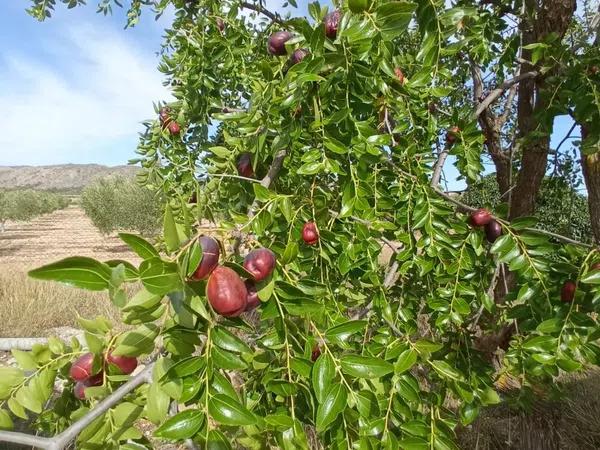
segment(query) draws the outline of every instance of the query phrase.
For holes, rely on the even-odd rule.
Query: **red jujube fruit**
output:
[[[273,252],[266,248],[263,247],[250,251],[244,260],[243,267],[251,274],[256,281],[260,281],[268,277],[273,272],[276,262],[276,258]]]
[[[200,236],[198,243],[202,249],[202,258],[198,267],[191,277],[194,280],[199,280],[206,279],[217,266],[218,264],[220,253],[220,247],[218,242],[214,238],[207,236]]]
[[[317,243],[319,239],[319,233],[316,226],[315,222],[307,222],[304,226],[302,232],[302,238],[305,243],[309,245],[313,245]]]
[[[226,317],[237,317],[246,309],[248,293],[244,283],[237,273],[233,270],[227,267],[220,266],[215,269],[209,277],[206,289],[206,294],[209,302],[214,310],[219,314]]]

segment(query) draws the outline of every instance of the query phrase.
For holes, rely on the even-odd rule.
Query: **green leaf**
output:
[[[13,356],[16,360],[20,367],[25,370],[35,370],[38,365],[32,353],[33,352],[28,352],[16,349],[12,349],[11,352]]]
[[[5,399],[9,396],[11,389],[18,384],[23,381],[24,375],[23,371],[18,368],[12,367],[0,367],[0,400]]]
[[[341,358],[341,366],[344,373],[359,378],[378,378],[391,373],[394,369],[393,365],[379,358],[356,355],[346,355]]]
[[[230,441],[221,431],[215,429],[211,429],[208,434],[208,439],[207,443],[206,450],[231,450],[232,448]]]
[[[490,249],[490,252],[494,254],[499,254],[497,253],[503,254],[514,248],[516,245],[512,239],[510,235],[506,234],[498,238],[494,243]]]
[[[14,428],[14,424],[12,419],[9,413],[5,410],[0,409],[0,430],[10,430]]]
[[[108,289],[111,278],[111,268],[107,265],[94,259],[86,257],[70,257],[41,267],[28,272],[29,276],[36,279],[56,281],[84,289],[96,291]]]
[[[319,403],[322,403],[335,376],[335,369],[334,364],[330,356],[326,354],[322,354],[315,362],[312,371],[312,384],[315,395]]]
[[[201,410],[193,409],[189,409],[179,413],[165,421],[154,433],[155,436],[160,438],[172,440],[181,440],[193,437],[201,428],[204,420],[204,415]]]
[[[549,336],[533,336],[528,338],[522,345],[522,347],[528,350],[543,352],[547,352],[551,351],[556,348],[557,337]]]
[[[345,388],[340,382],[331,386],[324,399],[317,409],[316,423],[317,431],[320,432],[324,431],[337,417],[345,408],[347,403],[347,393]]]
[[[422,339],[415,342],[414,345],[419,353],[425,354],[434,353],[442,348],[443,346],[442,344],[423,339]]]
[[[582,276],[580,281],[585,284],[587,284],[600,285],[600,270],[596,270],[590,272],[583,276]]]
[[[238,426],[255,425],[258,421],[256,416],[237,401],[223,394],[216,394],[209,399],[208,409],[211,417],[221,424],[231,426]]]
[[[357,409],[360,415],[365,418],[377,417],[380,413],[380,411],[378,403],[377,398],[373,392],[366,390],[362,390],[356,394],[356,403]]]
[[[416,362],[418,357],[417,352],[413,349],[407,349],[399,356],[394,366],[394,372],[398,375],[409,370]]]
[[[115,348],[112,352],[114,355],[129,356],[138,356],[151,353],[154,348],[154,340],[158,334],[159,329],[156,325],[151,323],[149,324],[143,324],[134,330],[126,332],[118,337],[116,341]]]
[[[190,375],[199,373],[201,369],[205,366],[205,361],[204,357],[196,356],[192,356],[179,361],[170,367],[166,373],[161,379],[162,380],[170,377],[183,378]]]
[[[392,1],[392,2],[385,3],[378,7],[377,10],[378,25],[385,40],[391,40],[403,33],[407,31],[408,26],[412,18],[416,5],[416,4],[409,2]]]
[[[153,245],[144,239],[139,236],[133,234],[123,233],[119,233],[119,237],[138,255],[143,259],[149,259],[155,257],[159,257],[159,253]]]
[[[264,202],[268,201],[272,196],[272,194],[270,190],[258,183],[253,183],[253,189],[257,200]]]
[[[250,347],[239,338],[233,334],[223,327],[217,326],[213,328],[211,334],[211,338],[216,345],[225,350],[240,353],[251,353]]]
[[[153,382],[148,389],[145,414],[148,419],[155,424],[162,422],[166,418],[170,402],[170,397],[160,387],[159,383]]]
[[[203,255],[202,246],[195,244],[188,249],[186,253],[187,261],[186,275],[191,276],[196,270],[200,264],[202,260]]]
[[[154,294],[163,295],[176,290],[182,285],[178,271],[178,267],[176,263],[166,262],[158,258],[153,258],[148,260],[143,261],[140,267],[140,277],[143,284],[148,291]]]
[[[152,310],[159,305],[163,297],[162,295],[158,294],[154,294],[150,292],[146,289],[142,288],[131,298],[127,304],[123,309],[124,312],[133,311],[131,310],[141,311]]]
[[[166,246],[169,251],[173,251],[179,248],[180,244],[179,234],[178,232],[176,223],[170,205],[166,204],[163,223],[163,231],[164,239]]]
[[[339,325],[329,328],[325,333],[325,337],[339,344],[344,344],[352,335],[364,330],[368,322],[363,320],[356,320],[352,321],[348,321]]]
[[[563,322],[558,318],[553,318],[544,321],[537,326],[535,329],[541,333],[546,334],[558,332],[562,329]]]
[[[449,364],[445,361],[430,361],[430,363],[436,371],[440,375],[445,378],[450,378],[459,381],[462,377],[460,373]]]

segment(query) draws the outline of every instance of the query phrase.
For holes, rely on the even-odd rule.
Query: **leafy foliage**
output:
[[[534,385],[550,384],[563,371],[572,372],[600,362],[598,322],[600,271],[592,268],[599,254],[585,245],[563,245],[534,229],[537,219],[522,217],[510,222],[499,212],[502,234],[491,246],[451,205],[452,199],[430,186],[432,164],[443,145],[447,145],[463,175],[474,182],[483,170],[480,159],[483,139],[463,90],[469,66],[465,53],[504,76],[514,69],[516,35],[492,7],[469,5],[446,8],[444,2],[371,1],[343,11],[335,40],[326,39],[321,22],[328,10],[313,2],[309,7],[311,18],[284,19],[264,11],[259,3],[205,0],[174,3],[178,10],[171,30],[167,30],[161,70],[171,80],[176,100],[156,120],[148,121],[138,151],[145,184],[160,187],[167,201],[163,217],[164,253],[144,240],[123,234],[122,239],[145,260],[137,268],[122,262],[95,262],[77,257],[31,271],[32,276],[94,288],[102,284],[132,330],[116,335],[104,320],[82,321],[88,346],[98,357],[107,352],[130,356],[156,355],[152,384],[135,392],[78,436],[81,448],[116,448],[128,439],[145,448],[150,444],[125,419],[144,417],[158,425],[155,435],[172,441],[191,439],[204,447],[307,448],[314,435],[324,448],[453,449],[457,425],[472,423],[482,408],[503,401],[495,386],[499,377],[490,355],[480,337],[507,327],[514,330],[503,346],[502,376],[512,375],[521,380],[524,400]],[[228,318],[218,316],[207,301],[206,282],[188,280],[198,263],[196,224],[205,219],[217,221],[221,238],[232,244],[221,262],[246,279],[240,248],[268,247],[277,255],[277,268],[268,278],[256,284],[260,305],[256,312]],[[24,369],[37,369],[25,382],[20,371],[0,377],[0,409],[19,417],[24,408],[37,413],[44,397],[36,391],[29,402],[20,392],[45,373],[62,373],[79,348],[59,348],[49,363],[35,352],[17,357]],[[90,388],[89,403],[75,402],[68,388],[54,410],[44,412],[43,420],[61,429],[82,415],[90,406],[125,380],[108,375],[101,387]],[[266,39],[279,22],[295,33],[287,46],[308,48],[310,54],[296,64],[267,54]],[[595,49],[577,59],[555,41],[538,45],[553,58],[535,60],[565,68],[598,59]],[[515,286],[497,303],[490,297],[498,267],[511,274]],[[393,246],[398,279],[388,283],[389,269],[378,262],[384,241]],[[250,153],[255,179],[237,174],[238,157]],[[309,246],[300,235],[305,222],[315,222],[319,238]],[[576,285],[574,302],[560,302],[561,285],[570,278]],[[567,93],[552,97],[557,109],[578,100]],[[122,285],[140,281],[143,287],[129,299]],[[241,13],[248,6],[270,18],[264,22]],[[590,121],[597,120],[598,102],[588,107]],[[208,125],[221,124],[217,137],[210,137]],[[445,144],[446,129],[459,127]],[[159,14],[171,2],[154,4]],[[170,415],[171,402],[182,410]],[[37,349],[43,356],[55,350]]]
[[[139,185],[133,179],[117,176],[104,178],[96,181],[85,188],[81,197],[81,204],[86,214],[97,228],[103,233],[108,234],[116,230],[134,231],[146,235],[153,235],[157,233],[160,227],[160,216],[162,212],[162,205],[160,197],[154,191]]]

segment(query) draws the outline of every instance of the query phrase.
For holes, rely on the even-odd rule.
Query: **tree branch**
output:
[[[515,97],[517,92],[517,88],[514,84],[510,89],[507,99],[505,103],[504,110],[502,114],[498,119],[498,126],[501,127],[505,124],[507,120]]]
[[[6,442],[22,444],[48,450],[63,450],[88,426],[99,417],[122,400],[128,394],[141,385],[152,381],[152,372],[154,365],[153,361],[141,371],[103,400],[93,409],[86,414],[83,418],[73,424],[63,432],[53,438],[39,437],[17,432],[0,431],[0,442]]]
[[[281,25],[285,23],[278,14],[271,12],[265,8],[260,4],[255,4],[248,2],[243,1],[240,4],[241,7],[247,9],[252,10],[265,16],[272,20],[272,21]]]
[[[480,115],[506,91],[516,84],[522,81],[527,79],[534,78],[540,75],[540,71],[531,71],[520,74],[509,80],[504,81],[499,87],[490,92],[490,93],[481,103],[478,107],[474,115],[476,118]]]
[[[438,187],[439,183],[445,162],[448,156],[450,148],[447,143],[444,148],[440,153],[434,167],[432,178],[430,183],[432,187]]]
[[[549,236],[563,242],[572,244],[577,245],[588,248],[593,248],[593,245],[587,244],[552,232],[540,229],[527,227],[522,229],[525,231],[529,231]],[[450,202],[458,206],[468,212],[473,212],[477,210],[477,209],[459,201],[437,188],[432,188],[436,193]],[[500,222],[510,225],[510,223],[503,219],[492,215],[492,218]]]

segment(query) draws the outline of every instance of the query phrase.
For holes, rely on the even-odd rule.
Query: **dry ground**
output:
[[[27,277],[27,271],[45,264],[70,256],[90,256],[101,260],[118,259],[125,259],[136,264],[140,261],[116,235],[106,237],[100,234],[77,205],[38,218],[28,223],[8,223],[6,232],[0,234],[0,337],[22,337],[46,336],[51,329],[62,326],[75,326],[77,314],[87,317],[104,315],[114,319],[118,318],[117,311],[111,304],[106,293],[90,292],[54,283],[32,280]]]

